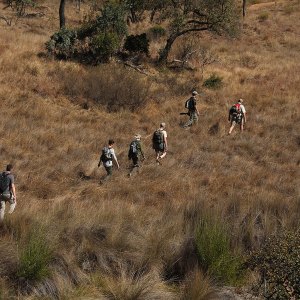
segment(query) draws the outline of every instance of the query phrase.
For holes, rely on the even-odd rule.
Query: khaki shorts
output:
[[[10,202],[8,203],[13,204],[15,203],[15,199],[13,195],[10,193],[9,194],[5,193],[6,194],[0,194],[0,201]]]

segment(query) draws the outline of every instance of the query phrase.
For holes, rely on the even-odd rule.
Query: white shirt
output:
[[[166,137],[167,139],[167,134],[166,130],[162,129],[159,129],[162,133],[165,139]]]
[[[245,108],[243,104],[240,104],[240,108],[244,115],[246,112]]]

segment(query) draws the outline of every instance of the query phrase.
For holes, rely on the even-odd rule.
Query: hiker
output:
[[[6,202],[10,202],[10,208],[8,213],[11,214],[14,210],[16,206],[16,193],[14,181],[14,177],[11,171],[14,167],[10,164],[8,164],[5,171],[0,174],[0,201],[1,199],[0,206],[0,222],[2,222],[4,218]]]
[[[183,128],[187,128],[198,122],[199,110],[198,112],[197,105],[197,101],[196,96],[200,94],[196,93],[198,92],[193,90],[192,95],[185,103],[185,108],[189,109],[188,110],[189,120],[184,126],[183,124]]]
[[[160,126],[160,128],[156,130],[153,134],[152,140],[153,146],[154,151],[155,149],[156,155],[156,162],[159,164],[161,164],[161,159],[165,157],[167,153],[168,146],[167,141],[167,133],[165,129],[166,125],[165,123],[161,123]]]
[[[141,140],[141,136],[140,134],[136,134],[134,137],[134,139],[130,144],[128,155],[129,160],[132,160],[133,164],[130,169],[128,176],[129,177],[131,177],[134,172],[139,170],[140,165],[140,161],[143,161],[145,158],[144,153],[142,147]]]
[[[101,163],[102,162],[105,169],[107,173],[102,179],[101,182],[102,183],[110,178],[112,174],[113,166],[113,160],[114,160],[116,164],[118,169],[120,168],[115,152],[113,148],[114,142],[114,140],[110,139],[108,142],[108,146],[105,146],[102,150],[102,152],[99,160],[98,167],[100,167]]]
[[[241,103],[243,103],[243,99],[239,99],[237,103],[232,106],[229,111],[228,120],[231,124],[228,134],[229,135],[231,134],[236,124],[239,124],[240,126],[240,130],[243,131],[244,129],[244,125],[246,122],[246,111],[244,105]]]

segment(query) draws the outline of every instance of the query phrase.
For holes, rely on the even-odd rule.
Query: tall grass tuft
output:
[[[16,274],[18,278],[22,281],[40,281],[46,277],[50,274],[49,264],[52,258],[52,254],[53,252],[45,238],[44,230],[37,228],[33,228],[29,234],[26,241],[22,246],[19,259],[19,262]]]
[[[223,283],[234,284],[238,281],[241,275],[240,272],[241,261],[236,254],[235,256],[230,248],[230,238],[223,224],[209,219],[203,219],[200,223],[196,233],[196,244],[199,261],[201,266],[204,270],[218,281]]]

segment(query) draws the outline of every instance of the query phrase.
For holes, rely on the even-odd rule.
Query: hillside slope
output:
[[[14,164],[18,197],[18,204],[14,214],[6,216],[5,224],[1,228],[0,253],[11,253],[10,257],[0,256],[0,289],[4,298],[17,297],[15,291],[24,297],[49,295],[62,299],[126,299],[161,299],[181,299],[186,291],[184,287],[195,277],[195,284],[204,294],[192,299],[206,299],[216,289],[212,279],[196,270],[197,252],[195,245],[195,232],[201,218],[210,218],[222,223],[229,229],[232,247],[237,252],[245,254],[260,247],[266,237],[284,228],[293,230],[299,227],[300,204],[299,200],[300,128],[299,106],[300,92],[300,8],[299,1],[281,1],[276,5],[263,6],[263,10],[249,9],[240,38],[231,40],[205,34],[192,41],[209,45],[218,57],[218,62],[204,69],[204,79],[215,73],[222,78],[223,86],[216,90],[203,89],[200,70],[177,73],[169,70],[155,70],[151,63],[146,64],[150,71],[156,74],[153,79],[114,63],[109,66],[87,67],[74,62],[56,61],[44,55],[44,44],[55,30],[54,3],[49,3],[48,13],[40,19],[20,19],[15,26],[9,27],[1,22],[0,41],[0,105],[2,114],[0,120],[0,159],[2,169],[9,161]],[[54,257],[50,264],[51,276],[45,276],[41,282],[15,280],[22,249],[27,249],[32,232],[38,232],[50,247]],[[109,92],[113,88],[106,83],[109,76],[119,76],[114,84],[125,96],[130,81],[135,94],[135,81],[147,94],[147,104],[137,112],[123,111],[108,113],[104,106],[94,104],[92,98],[99,85]],[[99,180],[105,169],[97,167],[100,150],[109,138],[114,138],[121,168],[106,185],[99,185]],[[130,142],[136,132],[142,133],[147,158],[139,175],[130,179],[126,177],[128,165],[127,153]],[[179,116],[189,92],[195,86],[203,93],[199,98],[200,117],[198,126],[184,131],[179,125],[185,117]],[[244,98],[249,120],[242,135],[236,128],[233,136],[228,136],[227,110],[236,98]],[[162,167],[156,165],[150,141],[152,133],[161,121],[166,122],[169,136],[169,151]],[[180,48],[180,40],[170,56],[175,57]],[[71,24],[76,24],[76,15],[72,16]],[[128,85],[121,82],[120,78],[127,78]],[[88,103],[89,109],[84,109],[82,103]],[[197,276],[189,277],[195,271]]]

